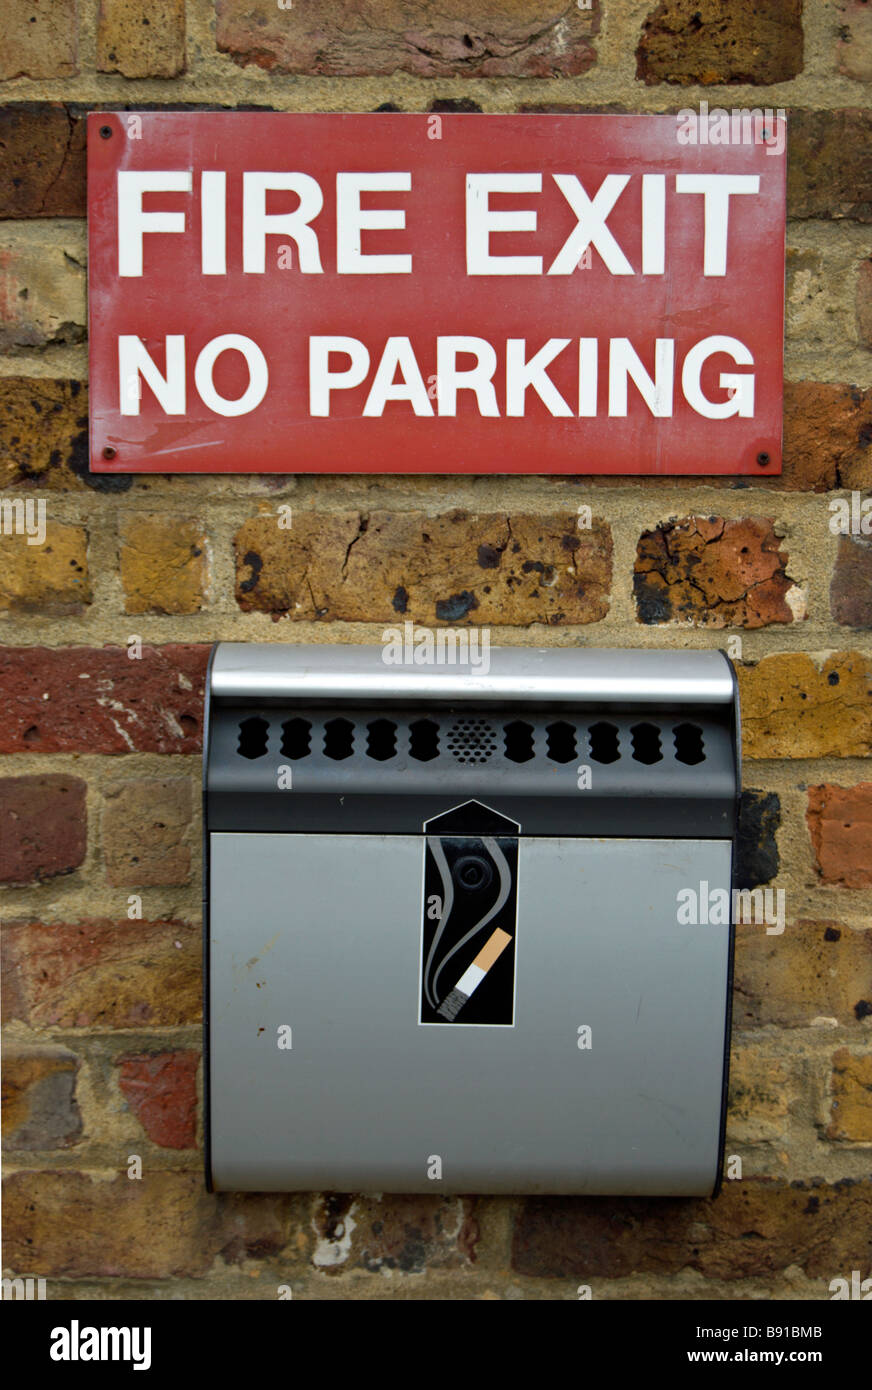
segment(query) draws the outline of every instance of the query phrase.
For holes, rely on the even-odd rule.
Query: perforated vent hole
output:
[[[497,749],[496,738],[493,728],[485,719],[462,719],[455,722],[450,729],[446,740],[447,748],[459,763],[474,763],[487,761]]]
[[[342,760],[352,755],[354,726],[350,721],[342,718],[336,718],[327,722],[324,727],[324,751],[326,756],[336,760]]]
[[[560,763],[567,763],[573,761],[576,756],[576,737],[574,727],[566,722],[559,721],[548,726],[546,730],[548,755],[551,760]]]
[[[238,753],[245,758],[254,759],[264,756],[267,752],[267,747],[269,724],[265,719],[257,716],[252,716],[240,722],[239,729]]]
[[[590,755],[592,760],[604,764],[611,764],[620,758],[618,731],[614,725],[604,722],[598,722],[589,728]]]
[[[281,745],[281,754],[293,760],[300,759],[308,756],[311,750],[310,736],[311,730],[311,723],[305,719],[297,717],[284,722],[281,727],[283,735]]]
[[[702,731],[699,727],[686,723],[675,727],[674,732],[675,756],[678,761],[688,765],[695,765],[705,760],[704,744]]]
[[[396,756],[396,724],[386,719],[377,719],[367,725],[367,755],[378,761],[386,761]]]
[[[533,737],[533,727],[522,721],[514,721],[505,726],[504,731],[505,754],[508,759],[517,763],[522,763],[528,761],[534,757]]]
[[[633,759],[646,765],[651,765],[663,759],[659,727],[649,723],[640,723],[631,728],[633,752]]]
[[[411,758],[424,762],[429,761],[438,756],[439,748],[439,732],[438,725],[433,721],[426,719],[421,719],[409,724],[410,744],[409,750]]]

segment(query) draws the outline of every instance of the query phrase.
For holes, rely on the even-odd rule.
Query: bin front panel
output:
[[[518,837],[516,848],[501,839],[516,895],[494,920],[511,940],[515,982],[512,1007],[467,1014],[504,1022],[465,1022],[462,1007],[454,1019],[422,1022],[422,973],[425,963],[427,837],[414,835],[218,833],[210,834],[209,980],[212,1181],[218,1190],[298,1190],[710,1194],[717,1177],[730,949],[730,925],[679,921],[679,894],[691,889],[703,903],[732,884],[730,840]],[[440,988],[458,984],[448,966]]]

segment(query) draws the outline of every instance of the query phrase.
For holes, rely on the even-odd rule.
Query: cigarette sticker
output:
[[[426,824],[419,1022],[426,1024],[510,1026],[514,1023],[515,955],[517,920],[518,825],[475,803],[468,803]]]

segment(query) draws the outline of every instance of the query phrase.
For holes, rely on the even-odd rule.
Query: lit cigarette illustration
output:
[[[437,1012],[449,1021],[454,1021],[458,1014],[510,941],[511,936],[498,927],[487,940],[455,986],[442,1003]]]

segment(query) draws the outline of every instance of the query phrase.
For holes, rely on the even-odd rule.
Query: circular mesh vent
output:
[[[483,762],[490,758],[497,748],[496,732],[485,719],[462,719],[455,722],[449,730],[446,742],[448,750],[459,763],[474,763]]]

